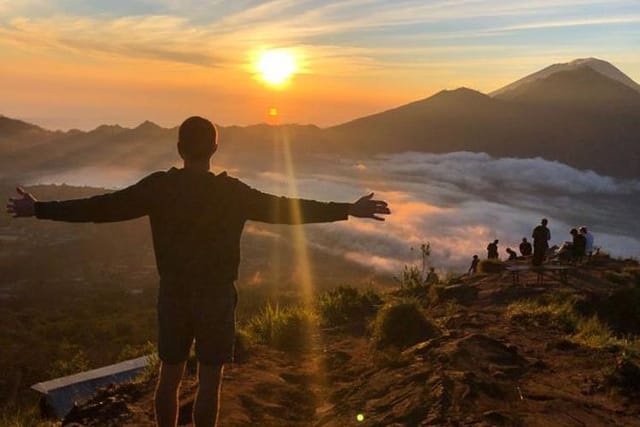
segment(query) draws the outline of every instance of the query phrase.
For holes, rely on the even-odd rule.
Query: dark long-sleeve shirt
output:
[[[240,239],[244,224],[248,220],[282,224],[328,222],[347,219],[349,204],[279,197],[261,192],[224,173],[217,175],[173,168],[167,171],[153,173],[132,186],[115,192],[83,199],[35,203],[35,213],[37,218],[73,222],[111,222],[128,220],[148,215],[150,220],[157,266],[161,279],[178,280],[190,279],[209,282],[230,283],[236,279],[240,257]]]

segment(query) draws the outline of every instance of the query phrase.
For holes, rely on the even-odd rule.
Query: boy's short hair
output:
[[[178,144],[178,149],[180,154],[184,159],[195,160],[202,160],[210,158],[217,148],[217,131],[214,125],[207,119],[197,116],[193,116],[185,120],[179,127]]]

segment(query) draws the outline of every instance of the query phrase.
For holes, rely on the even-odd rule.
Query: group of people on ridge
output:
[[[505,250],[508,255],[507,261],[512,261],[521,258],[527,258],[531,257],[531,261],[534,266],[541,266],[547,257],[550,249],[549,243],[551,239],[551,235],[548,225],[548,220],[543,218],[540,224],[535,227],[532,232],[532,243],[524,236],[519,246],[520,257],[518,255],[516,251],[509,247]],[[579,264],[585,256],[590,259],[594,251],[594,238],[591,232],[584,226],[569,230],[572,237],[572,242],[566,242],[563,246],[568,251],[570,260]],[[499,255],[498,246],[499,240],[496,239],[487,245],[487,259],[492,260],[499,260]],[[476,273],[480,260],[478,255],[474,255],[470,266],[468,270],[468,274]]]

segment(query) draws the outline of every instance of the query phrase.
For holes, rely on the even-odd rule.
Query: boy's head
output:
[[[179,127],[178,146],[179,155],[185,160],[194,161],[208,160],[214,154],[217,149],[217,132],[215,126],[207,119],[197,116],[193,116],[185,120]]]

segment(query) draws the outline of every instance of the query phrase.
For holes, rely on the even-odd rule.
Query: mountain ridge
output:
[[[249,126],[219,126],[222,148],[216,156],[221,161],[238,162],[245,158],[253,164],[272,157],[274,143],[286,138],[288,147],[298,158],[326,153],[355,156],[414,151],[441,153],[456,151],[484,152],[497,157],[542,157],[582,169],[590,169],[602,174],[625,178],[640,178],[640,144],[636,143],[640,130],[640,94],[627,84],[594,69],[593,63],[614,67],[606,61],[587,59],[572,61],[569,70],[557,63],[540,71],[535,79],[526,77],[515,82],[520,84],[493,96],[466,87],[440,91],[429,97],[327,128],[319,128],[313,125],[288,124],[275,126],[262,123]],[[151,156],[156,161],[175,162],[175,143],[178,128],[164,128],[146,120],[133,129],[115,125],[102,125],[90,131],[49,131],[22,121],[3,117],[0,122],[0,163],[6,174],[27,167],[33,168],[46,165],[60,168],[80,164],[104,164],[107,160],[137,166],[152,146]],[[40,159],[47,143],[55,143],[56,151],[48,154],[49,160],[34,164],[26,158],[32,154]],[[260,167],[270,168],[264,161]],[[16,154],[18,149],[22,150],[21,157]],[[557,71],[549,74],[550,67]]]

